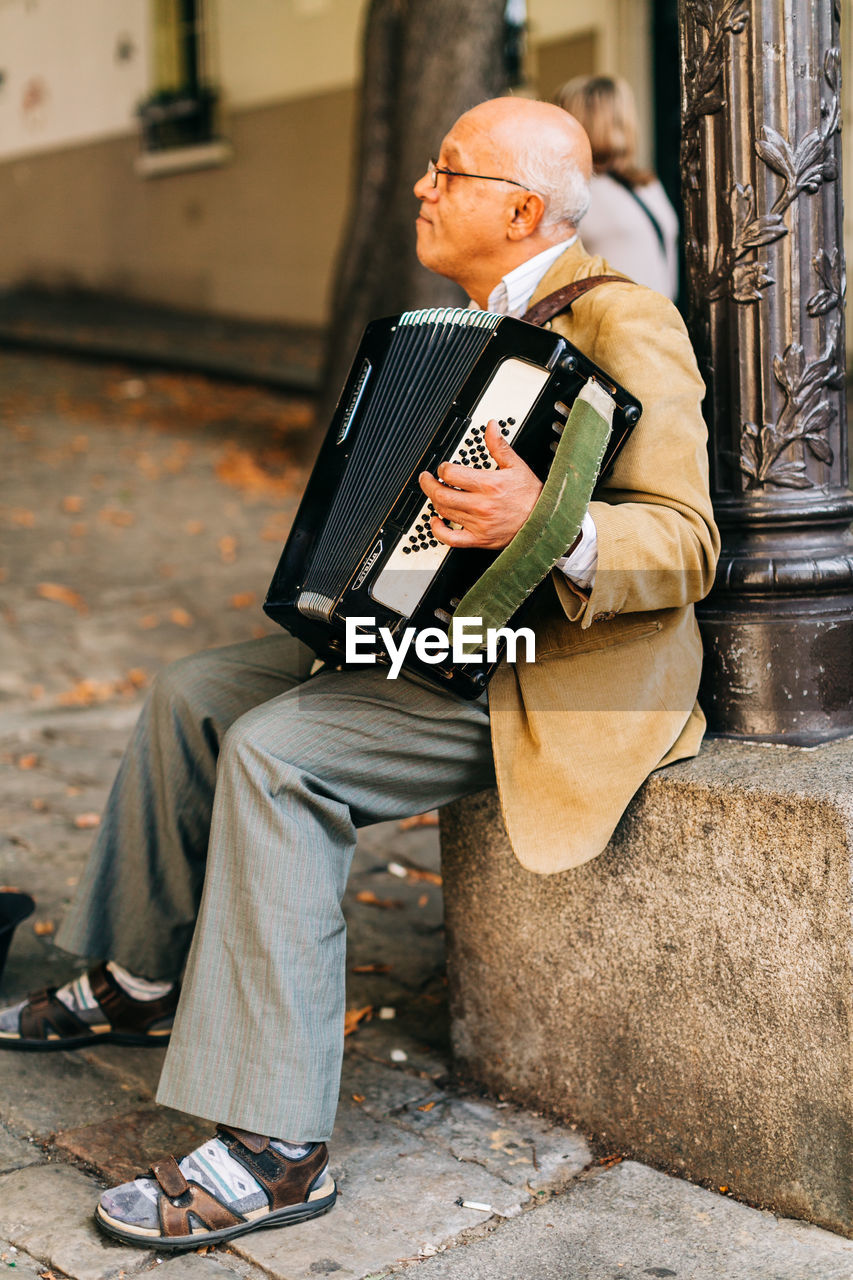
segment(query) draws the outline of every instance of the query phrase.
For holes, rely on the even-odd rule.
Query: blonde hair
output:
[[[639,168],[637,164],[637,115],[634,96],[629,84],[620,77],[596,76],[579,76],[569,81],[558,90],[553,101],[578,120],[587,132],[592,148],[594,172],[615,174],[631,186],[643,185],[653,180],[654,173]]]

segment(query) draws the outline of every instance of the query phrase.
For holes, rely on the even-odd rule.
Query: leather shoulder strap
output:
[[[542,325],[557,315],[569,311],[577,298],[601,284],[611,282],[633,283],[628,277],[614,274],[602,274],[577,280],[556,290],[529,308],[521,319],[536,325]]]

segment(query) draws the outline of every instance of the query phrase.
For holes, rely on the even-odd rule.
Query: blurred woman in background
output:
[[[594,166],[590,206],[581,226],[581,235],[586,251],[605,257],[610,264],[636,281],[674,299],[678,290],[678,218],[663,188],[654,173],[637,165],[637,115],[633,94],[627,82],[618,77],[584,76],[572,79],[558,91],[554,101],[581,122],[591,140]]]

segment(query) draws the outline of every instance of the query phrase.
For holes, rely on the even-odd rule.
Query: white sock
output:
[[[57,999],[85,1022],[96,1023],[101,1016],[101,1011],[92,991],[88,976],[85,972],[80,977],[58,989],[56,993]],[[120,986],[131,998],[141,1001],[149,1001],[154,1000],[168,993],[175,984],[168,982],[147,980],[131,973],[114,962],[109,962],[107,968]]]

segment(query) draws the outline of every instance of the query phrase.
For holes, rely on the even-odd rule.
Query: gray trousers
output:
[[[495,782],[485,701],[469,703],[405,677],[389,681],[380,667],[308,675],[314,654],[284,633],[187,658],[165,669],[155,682],[116,778],[86,872],[56,942],[75,954],[112,959],[148,979],[177,979],[186,965],[182,995],[157,1097],[159,1102],[199,1116],[291,1140],[325,1140],[331,1133],[338,1099],[345,1005],[345,927],[341,907],[358,827],[435,808]]]

